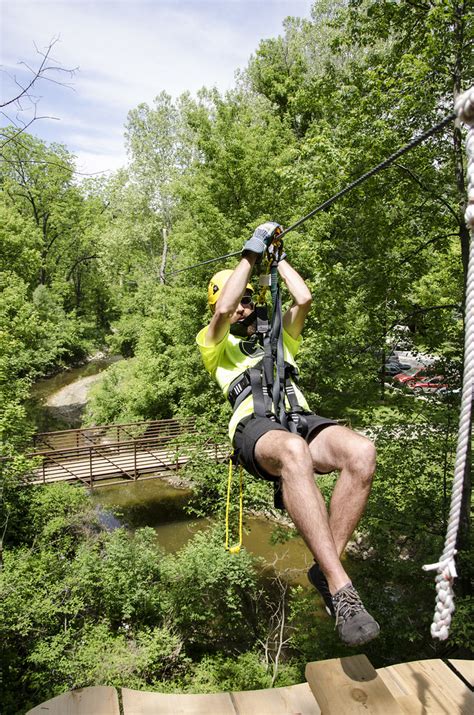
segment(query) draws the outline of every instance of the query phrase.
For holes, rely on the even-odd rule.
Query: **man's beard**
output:
[[[238,321],[230,325],[230,332],[237,337],[245,338],[254,335],[256,332],[256,316],[255,311],[248,316],[242,320]]]

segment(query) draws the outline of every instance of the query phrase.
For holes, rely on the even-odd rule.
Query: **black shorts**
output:
[[[234,435],[233,444],[238,461],[248,472],[254,476],[273,481],[278,481],[279,477],[269,474],[258,465],[254,455],[256,443],[261,436],[270,431],[275,430],[289,432],[291,431],[278,422],[266,417],[258,417],[254,415],[245,418],[238,424]],[[304,438],[307,443],[320,431],[328,426],[338,424],[335,421],[312,413],[305,413],[304,417],[307,421],[308,429]]]

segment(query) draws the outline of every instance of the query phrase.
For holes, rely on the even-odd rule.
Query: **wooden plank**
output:
[[[390,667],[377,669],[378,674],[397,701],[398,704],[406,715],[426,715],[422,704],[415,695],[411,694],[403,682]]]
[[[129,455],[122,455],[114,457],[114,464],[109,460],[98,457],[94,458],[93,463],[94,475],[106,474],[120,472],[130,471],[133,465],[133,454]],[[171,459],[159,452],[155,454],[137,453],[137,462],[144,468],[149,468],[153,467],[162,468],[169,468],[176,464],[185,464],[188,460],[186,456],[181,457],[177,460],[173,457]],[[88,460],[78,460],[76,461],[68,461],[63,465],[59,464],[45,465],[45,471],[46,475],[54,476],[69,473],[83,475],[88,472],[89,464]],[[40,469],[35,472],[40,474]]]
[[[459,674],[474,688],[474,660],[448,659],[450,664],[454,667]]]
[[[237,715],[320,715],[321,711],[311,692],[310,686],[306,683],[273,689],[250,691],[232,692],[231,696]]]
[[[455,674],[452,670],[439,659],[433,659],[389,666],[386,670],[394,671],[396,677],[408,694],[417,698],[424,708],[424,712],[429,713],[447,715],[461,714],[470,715],[474,712],[474,697],[467,687]]]
[[[104,686],[93,686],[64,693],[33,708],[25,715],[120,715],[118,696],[115,688]]]
[[[203,694],[196,695],[186,694],[168,694],[152,692],[145,692],[122,688],[123,715],[237,715],[229,693]]]
[[[305,672],[308,682],[321,710],[322,715],[355,715],[359,713],[366,715],[403,715],[403,711],[390,691],[386,686],[365,655],[359,655],[344,658],[308,663]]]

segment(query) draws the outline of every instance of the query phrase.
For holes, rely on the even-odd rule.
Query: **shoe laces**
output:
[[[333,603],[335,608],[336,620],[336,625],[347,620],[365,609],[359,596],[355,588],[351,585],[344,588],[338,593],[333,596]]]

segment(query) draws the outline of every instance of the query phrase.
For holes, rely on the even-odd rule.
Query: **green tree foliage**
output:
[[[215,691],[219,677],[238,688],[267,685],[268,675],[258,645],[270,603],[259,586],[253,560],[245,551],[236,559],[222,548],[222,533],[207,532],[197,536],[175,556],[165,554],[157,545],[153,529],[141,529],[132,535],[121,529],[104,532],[84,490],[64,485],[33,490],[23,506],[24,527],[16,545],[8,549],[1,574],[2,604],[0,618],[6,691],[3,701],[6,712],[17,712],[65,690],[97,684],[160,689],[190,689],[195,678],[199,691]],[[283,667],[281,678],[290,677]],[[241,654],[233,668],[235,653]]]
[[[263,219],[292,223],[451,111],[455,94],[472,84],[472,1],[317,0],[309,21],[287,19],[282,36],[262,41],[232,91],[206,90],[174,100],[164,93],[130,111],[125,132],[131,166],[109,179],[75,183],[73,158],[65,148],[5,129],[0,172],[0,381],[2,449],[12,457],[2,483],[6,532],[3,624],[8,671],[26,703],[33,704],[64,689],[99,683],[177,690],[259,687],[272,681],[259,649],[268,600],[258,584],[248,553],[232,560],[222,549],[219,534],[198,538],[174,558],[158,550],[151,531],[103,533],[80,492],[58,489],[37,493],[16,486],[27,465],[20,451],[30,433],[23,404],[31,379],[79,357],[106,334],[109,347],[130,359],[113,365],[92,398],[87,421],[101,423],[195,414],[208,435],[225,426],[231,410],[204,371],[193,340],[209,316],[205,303],[206,284],[213,271],[233,264],[206,265],[178,275],[173,271],[237,250]],[[382,636],[367,652],[379,664],[432,655],[428,627],[435,595],[431,579],[419,576],[422,563],[435,560],[443,543],[457,407],[452,401],[417,400],[385,391],[382,363],[397,340],[395,326],[404,325],[414,348],[435,353],[453,388],[458,386],[462,361],[463,294],[468,240],[462,217],[465,196],[461,130],[451,125],[285,237],[288,258],[310,284],[314,298],[301,351],[302,386],[314,410],[372,431],[379,450],[378,478],[357,537],[359,560],[351,564],[364,597],[382,623]],[[288,661],[276,682],[294,680],[303,660],[341,655],[330,621],[314,618],[315,595],[293,600],[295,664]],[[220,512],[225,491],[226,469],[192,461],[187,472],[196,483],[195,511]],[[472,567],[466,554],[461,554],[463,572],[452,634],[457,647],[471,648],[469,577]],[[270,486],[246,480],[247,504],[266,511],[271,505]],[[333,477],[325,477],[324,490],[328,494]],[[6,704],[14,712],[14,692]]]
[[[27,272],[18,262],[22,278],[28,278],[28,284],[32,290],[42,284],[49,287],[73,320],[75,311],[85,317],[93,316],[92,325],[94,330],[94,317],[99,329],[107,326],[108,296],[107,282],[99,264],[100,253],[98,247],[102,217],[105,208],[99,195],[91,196],[86,189],[74,184],[74,159],[64,146],[49,145],[26,133],[16,136],[15,130],[6,128],[5,135],[11,135],[11,140],[3,145],[0,178],[2,202],[12,215],[18,214],[31,229],[22,251],[35,249],[34,259],[25,253]],[[12,245],[4,254],[6,260],[15,245],[17,227],[10,223],[5,223],[3,241]]]
[[[173,104],[167,95],[158,96],[153,107],[142,105],[130,113],[127,136],[132,159],[132,176],[152,216],[162,191],[174,209],[166,263],[169,272],[204,259],[238,249],[257,222],[270,217],[289,224],[399,147],[413,135],[433,123],[452,105],[453,59],[441,75],[429,74],[433,92],[414,92],[426,80],[421,67],[428,67],[435,48],[422,50],[409,19],[416,14],[402,5],[359,3],[315,3],[312,21],[288,20],[283,37],[262,42],[236,89],[221,97],[218,92],[203,90],[195,101],[185,97]],[[460,148],[450,140],[451,127],[361,187],[287,237],[286,246],[291,261],[310,283],[315,298],[302,353],[303,385],[314,407],[338,414],[343,407],[338,395],[349,393],[354,404],[366,402],[368,393],[376,396],[383,384],[374,377],[382,363],[393,324],[407,324],[415,344],[459,362],[460,348],[465,232],[459,210],[461,197],[457,169]],[[128,354],[144,355],[149,366],[153,358],[148,353],[149,299],[162,301],[150,284],[149,270],[138,269],[133,276],[137,289],[123,287],[118,298],[124,309],[111,342]],[[462,68],[461,84],[470,81],[467,39],[471,30],[466,13],[453,5],[447,12],[433,12],[438,30],[427,29],[440,59],[448,43]],[[108,393],[108,403],[117,405],[114,416],[149,415],[149,408],[136,410],[135,395],[143,391],[131,376],[138,371],[135,363],[121,370],[121,380],[133,386],[128,395]],[[191,345],[200,323],[189,319],[197,294],[177,293],[187,332],[181,344]],[[178,286],[187,285],[202,291],[213,268],[205,266],[167,280]],[[203,381],[194,379],[193,389],[178,391],[179,410],[194,408]],[[153,332],[169,341],[168,322],[159,311]],[[158,280],[159,231],[155,230],[154,281]],[[152,407],[162,417],[169,392]],[[148,254],[135,243],[135,267]],[[166,354],[167,372],[182,361]],[[460,22],[464,40],[455,33]],[[201,401],[214,411],[213,401]]]
[[[140,107],[128,135],[158,183],[161,171],[153,167],[151,147],[163,129],[158,120],[171,114],[190,142],[189,160],[173,173],[173,225],[168,239],[169,271],[238,249],[252,228],[264,218],[275,218],[288,225],[452,111],[453,94],[472,82],[472,15],[466,2],[408,4],[389,2],[314,3],[311,21],[287,20],[284,36],[262,41],[236,88],[224,96],[208,89],[172,108],[168,97],[157,98],[158,114]],[[376,548],[373,562],[408,579],[441,547],[445,500],[439,460],[446,452],[444,425],[455,422],[449,403],[412,403],[403,395],[387,395],[381,366],[397,340],[395,325],[405,325],[413,348],[437,353],[453,388],[459,386],[466,237],[461,208],[465,200],[459,129],[450,126],[286,237],[285,246],[291,261],[307,280],[315,297],[301,352],[302,385],[314,410],[350,421],[356,427],[386,426],[378,434],[380,474],[373,498],[374,511],[363,528]],[[203,302],[205,286],[213,268],[207,265],[168,279],[176,287],[151,290],[153,308],[146,307],[144,279],[138,281],[136,323],[133,309],[127,314],[126,329],[134,323],[135,359],[126,366],[115,367],[116,384],[98,388],[90,417],[168,416],[171,412],[198,413],[212,424],[230,414],[192,356],[193,339],[206,317]],[[210,467],[196,477],[198,492],[210,510],[223,501],[224,472]],[[431,585],[424,581],[419,595],[425,613],[430,611]],[[434,513],[438,521],[433,538],[427,539],[421,525],[429,525]],[[397,624],[401,644],[408,632]],[[426,648],[425,638],[415,639],[416,647]],[[409,540],[404,561],[400,543]],[[451,455],[446,460],[446,473],[451,474]],[[169,132],[164,145],[170,157]],[[386,523],[392,523],[392,533],[387,535]],[[155,391],[149,388],[153,374]]]
[[[245,551],[237,558],[223,549],[223,538],[219,529],[210,535],[206,532],[197,535],[188,546],[182,550],[174,561],[168,563],[167,579],[173,618],[188,645],[199,651],[232,653],[236,649],[244,649],[255,643],[259,628],[256,616],[258,593],[251,556]]]

